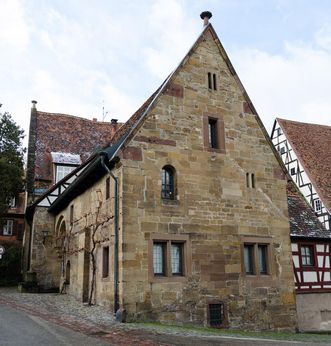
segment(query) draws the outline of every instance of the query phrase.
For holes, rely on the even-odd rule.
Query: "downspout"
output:
[[[114,190],[115,188],[114,194],[115,208],[114,231],[114,314],[115,312],[115,315],[119,308],[119,296],[118,287],[119,267],[118,248],[119,244],[118,237],[118,223],[119,225],[118,219],[119,215],[118,186],[118,177],[115,176],[107,166],[105,163],[105,158],[104,154],[102,154],[101,159],[101,163],[109,175],[110,176],[111,176],[114,181]]]

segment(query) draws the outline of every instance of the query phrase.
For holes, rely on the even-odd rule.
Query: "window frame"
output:
[[[161,172],[161,199],[164,200],[176,200],[177,193],[176,188],[177,179],[176,175],[176,171],[174,167],[170,165],[166,165],[162,167]],[[167,183],[167,174],[169,182]]]
[[[102,279],[109,278],[110,274],[110,249],[109,245],[102,247]]]
[[[228,328],[229,324],[228,317],[228,307],[226,302],[225,301],[217,300],[208,300],[207,303],[207,322],[209,327],[212,328],[219,329],[224,328]],[[221,313],[221,318],[222,320],[220,324],[212,324],[211,315],[211,306],[213,305],[221,305],[222,315]]]
[[[14,220],[12,219],[6,219],[2,227],[2,235],[5,236],[13,236],[14,224]],[[10,225],[10,227],[7,226]],[[8,230],[9,228],[10,232]]]
[[[300,263],[302,268],[311,268],[309,269],[315,268],[316,264],[316,257],[315,259],[316,251],[315,246],[312,244],[299,244],[299,253]],[[305,253],[303,256],[302,249],[305,248],[310,249],[309,257]],[[311,264],[304,263],[304,258],[307,259],[305,258],[310,258],[312,262]]]
[[[217,114],[203,113],[203,142],[205,150],[213,152],[223,153],[224,154],[226,153],[225,142],[225,129],[223,117],[221,114]],[[210,140],[210,127],[211,123],[215,123],[214,127],[216,138],[216,145],[213,146]]]
[[[61,164],[54,164],[55,168],[54,177],[54,182],[55,184],[62,180],[63,179],[69,174],[76,168],[78,167],[77,165]],[[64,175],[63,176],[64,172],[61,173],[61,175],[63,175],[61,179],[58,179],[58,170],[60,167],[63,168],[70,168],[70,170]]]
[[[72,204],[70,205],[69,214],[69,222],[70,226],[73,226],[74,222],[74,204]]]
[[[106,187],[105,185],[105,198],[107,201],[110,197],[110,177],[107,177],[105,183]]]
[[[257,277],[262,277],[264,278],[272,276],[274,274],[272,258],[272,246],[271,239],[267,237],[266,238],[260,237],[242,237],[242,272],[244,276],[256,278]],[[245,248],[250,247],[253,249],[252,254],[252,271],[246,271],[246,263]],[[261,270],[260,261],[260,255],[259,248],[265,248],[264,266],[265,270]]]
[[[217,91],[217,74],[209,71],[207,74],[207,82],[208,90],[211,91]]]
[[[209,117],[208,120],[208,144],[211,149],[219,149],[218,142],[218,140],[217,119]]]
[[[316,212],[321,212],[322,210],[322,200],[321,202],[320,198],[316,198],[314,201],[314,208]]]
[[[9,203],[9,208],[12,209],[16,208],[17,206],[17,199],[15,195],[14,197],[10,198]]]
[[[148,247],[149,247],[148,254],[149,267],[148,269],[150,282],[161,282],[182,281],[187,279],[191,272],[191,248],[188,235],[182,235],[152,234],[150,237]],[[164,246],[163,255],[164,256],[163,261],[164,264],[163,273],[154,273],[154,244],[161,244]],[[180,271],[177,273],[172,271],[172,258],[172,245],[176,245],[181,248],[180,263]]]

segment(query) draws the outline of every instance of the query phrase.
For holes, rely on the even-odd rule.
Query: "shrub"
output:
[[[10,245],[12,246],[6,247],[6,251],[0,260],[0,286],[4,286],[17,284],[21,278],[21,249],[14,245]]]

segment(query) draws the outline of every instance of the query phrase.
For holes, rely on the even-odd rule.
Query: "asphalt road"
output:
[[[331,342],[322,344],[285,341],[277,341],[220,336],[194,336],[178,334],[167,334],[149,331],[143,329],[133,330],[110,330],[104,334],[103,338],[98,338],[78,332],[72,330],[56,324],[5,304],[0,304],[0,346],[91,346],[105,346],[107,345],[134,346],[217,346],[221,345],[228,346],[287,346],[294,345],[299,346],[322,345],[331,345]],[[104,339],[108,337],[110,336],[109,340]]]
[[[98,338],[89,337],[85,335],[45,321],[37,317],[1,304],[0,307],[0,346],[50,346],[83,346],[110,345],[110,343]]]

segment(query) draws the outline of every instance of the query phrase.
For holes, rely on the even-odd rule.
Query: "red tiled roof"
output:
[[[294,151],[299,160],[327,209],[331,212],[331,130],[331,126],[304,123],[276,118]]]
[[[321,223],[311,207],[307,202],[303,196],[298,190],[293,181],[289,181],[287,185],[287,190],[288,206],[290,226],[290,235],[293,237],[323,238],[331,238],[331,231],[325,229]]]
[[[93,151],[109,143],[117,128],[123,125],[119,123],[115,124],[108,122],[100,122],[69,115],[37,111],[36,114],[37,119],[36,124],[36,138],[35,177],[37,179],[52,180],[52,163],[51,152],[59,152],[77,154],[81,156],[82,161],[85,161]]]

